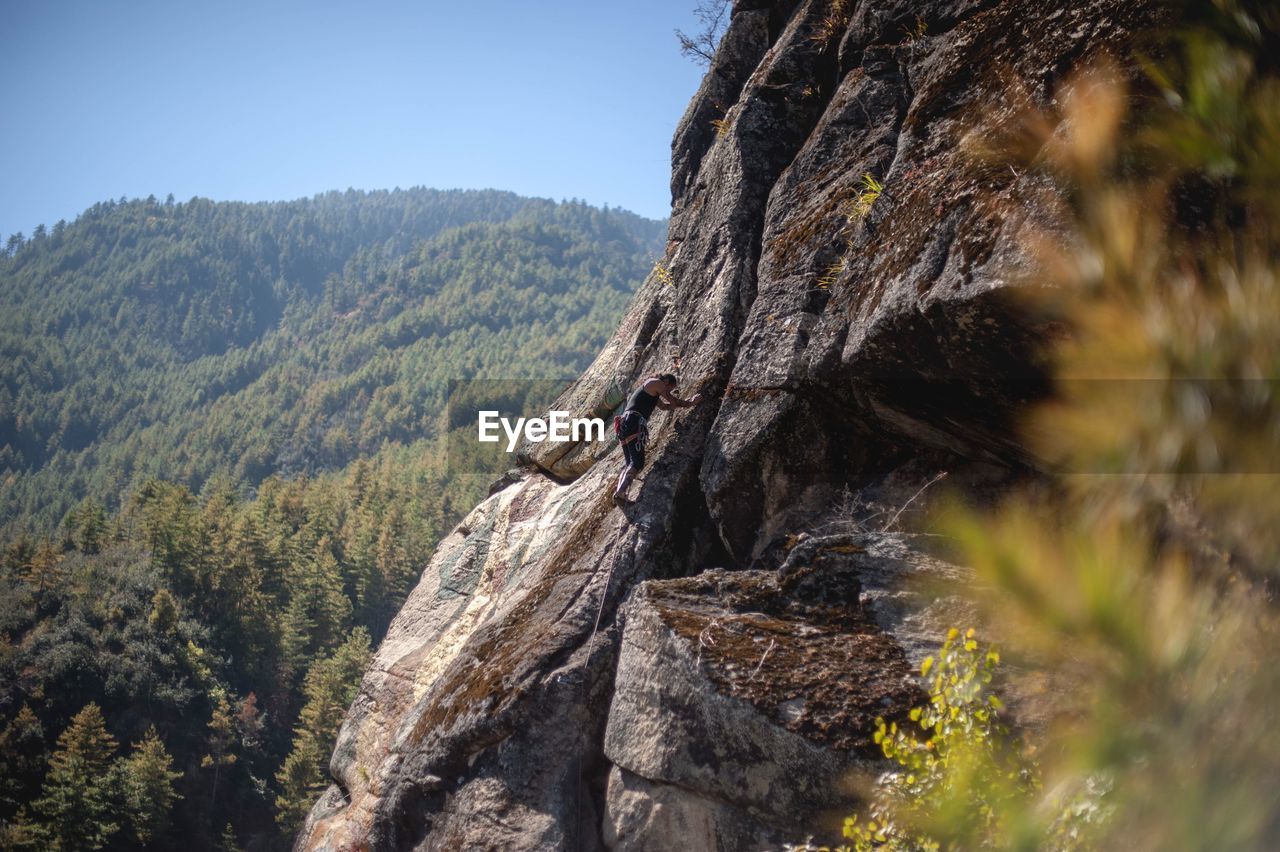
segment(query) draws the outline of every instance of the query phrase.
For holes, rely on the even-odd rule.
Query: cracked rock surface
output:
[[[726,36],[672,140],[672,212],[667,250],[604,351],[553,407],[578,416],[599,415],[612,386],[678,366],[683,394],[698,390],[710,401],[691,410],[656,415],[636,504],[620,511],[607,500],[622,459],[616,444],[524,446],[525,468],[473,510],[441,543],[378,650],[340,733],[331,764],[333,780],[298,837],[296,849],[776,848],[782,841],[838,837],[839,818],[851,806],[842,779],[850,770],[874,768],[869,720],[904,712],[919,695],[911,673],[958,612],[950,604],[907,588],[915,576],[963,579],[963,571],[920,552],[908,537],[868,534],[831,538],[824,528],[842,495],[888,494],[899,503],[941,470],[960,488],[992,488],[1025,473],[1026,459],[1009,437],[1008,418],[1038,383],[1037,338],[1007,297],[1025,266],[1029,230],[1052,227],[1060,196],[1045,180],[975,160],[961,144],[967,135],[994,132],[1028,103],[1042,107],[1076,64],[1121,51],[1161,13],[1147,0],[922,0],[737,1]],[[855,212],[866,174],[884,186],[863,216]],[[825,541],[790,559],[800,532]]]

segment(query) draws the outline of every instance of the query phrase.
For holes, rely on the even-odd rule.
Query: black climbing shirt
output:
[[[628,399],[625,411],[637,411],[641,416],[647,419],[650,417],[659,400],[659,397],[651,395],[645,391],[642,384],[631,395]]]

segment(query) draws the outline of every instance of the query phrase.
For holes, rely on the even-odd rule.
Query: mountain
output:
[[[1023,0],[812,2],[739,0],[702,86],[690,104],[672,142],[673,206],[666,251],[611,340],[555,405],[579,414],[607,410],[612,379],[677,370],[682,394],[700,391],[709,401],[690,410],[657,414],[636,505],[618,510],[608,498],[622,461],[617,446],[525,447],[526,467],[473,509],[441,542],[375,655],[342,726],[332,758],[333,783],[312,810],[297,849],[554,848],[771,848],[818,833],[820,842],[839,843],[840,827],[822,815],[852,808],[839,780],[852,770],[880,765],[874,718],[900,723],[923,696],[911,674],[955,613],[897,585],[904,576],[944,579],[966,574],[884,528],[939,474],[972,495],[995,492],[1029,473],[1029,460],[1009,429],[1014,412],[1045,388],[1037,342],[1052,331],[1029,323],[1009,294],[1063,204],[1063,189],[1038,171],[1006,167],[975,153],[971,140],[1006,136],[1028,106],[1045,107],[1073,68],[1125,52],[1161,19],[1155,3],[1078,0],[1048,6]]]
[[[128,239],[105,240],[93,255],[48,252],[69,226],[11,243],[4,266],[11,325],[7,414],[6,486],[22,485],[0,553],[0,848],[434,849],[1280,848],[1280,736],[1258,710],[1279,703],[1280,571],[1280,384],[1280,15],[1271,1],[708,0],[697,7],[711,43],[722,10],[729,25],[675,135],[669,230],[610,211],[505,198],[513,208],[450,225],[346,255],[339,229],[299,228],[260,256],[233,228],[150,276],[57,281],[57,271],[118,254],[124,270],[145,263]],[[467,408],[490,384],[442,392],[443,379],[557,375],[580,369],[574,382],[493,383],[502,404],[528,411],[553,386],[555,410],[603,417],[643,377],[672,370],[700,404],[656,412],[634,504],[609,499],[622,461],[616,442],[526,443],[500,478],[461,475],[479,454]],[[611,259],[648,276],[640,287],[601,288]],[[169,204],[120,203],[140,229]],[[223,245],[249,265],[198,270]],[[146,442],[110,430],[140,410]],[[155,456],[183,474],[179,483],[148,475]],[[127,357],[151,369],[112,386]],[[58,402],[48,436],[28,427]]]
[[[0,499],[0,528],[48,530],[86,497],[111,509],[149,476],[179,481],[196,490],[215,475],[253,486],[272,473],[288,475],[334,470],[389,443],[431,439],[448,379],[572,376],[591,358],[661,249],[661,224],[618,210],[524,198],[504,192],[413,190],[330,193],[302,201],[258,204],[141,200],[99,203],[70,224],[61,223],[0,255],[0,465],[6,484]]]
[[[488,481],[447,453],[449,389],[462,379],[543,379],[515,384],[512,405],[544,404],[605,342],[661,248],[662,223],[615,211],[500,193],[414,191],[333,193],[278,205],[127,200],[97,205],[71,224],[38,233],[0,258],[0,519],[0,848],[284,847],[319,791],[336,728],[369,657],[442,534],[485,494]]]

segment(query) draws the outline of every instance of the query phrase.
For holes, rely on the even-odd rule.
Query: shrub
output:
[[[963,847],[1012,847],[1022,827],[1008,818],[1024,809],[1039,786],[1036,763],[1000,720],[1003,703],[989,687],[1000,656],[994,647],[981,648],[972,629],[963,634],[952,628],[936,657],[925,659],[920,672],[929,685],[929,702],[909,711],[914,726],[902,727],[878,718],[874,740],[894,767],[877,778],[866,813],[846,818],[843,831],[850,844],[837,847],[838,852],[863,852],[867,850],[928,850],[942,848],[943,839]],[[795,852],[814,852],[824,848],[806,844],[789,848]]]

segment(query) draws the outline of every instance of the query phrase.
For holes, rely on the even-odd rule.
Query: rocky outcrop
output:
[[[1006,425],[1011,411],[1037,388],[1036,335],[1005,296],[1023,264],[1027,229],[1051,225],[1057,192],[1041,179],[970,157],[961,144],[966,135],[996,132],[1026,103],[1044,103],[1070,68],[1102,52],[1118,53],[1155,18],[1154,4],[1077,0],[1047,6],[1023,0],[738,2],[713,65],[673,140],[673,204],[668,249],[610,344],[554,407],[586,414],[599,411],[612,386],[679,365],[683,388],[702,391],[709,404],[655,418],[638,503],[622,512],[606,500],[620,461],[616,446],[535,445],[524,449],[528,467],[480,505],[443,541],[380,648],[342,729],[331,766],[335,783],[316,806],[297,843],[302,849],[515,848],[758,848],[821,831],[849,804],[843,777],[875,757],[866,740],[871,718],[902,712],[916,696],[911,670],[956,611],[902,581],[923,575],[953,580],[962,572],[913,549],[907,537],[867,533],[884,525],[857,508],[877,499],[901,506],[938,470],[960,489],[994,488],[1027,466]],[[860,197],[868,173],[884,185],[879,198]]]
[[[843,780],[852,772],[866,770],[877,755],[871,736],[876,716],[898,718],[923,697],[903,650],[860,602],[859,560],[867,554],[864,545],[837,545],[824,569],[781,580],[774,571],[707,571],[692,578],[644,582],[623,610],[624,628],[604,743],[605,757],[611,765],[606,813],[605,844],[622,848],[673,848],[663,842],[673,827],[696,831],[699,840],[688,848],[751,848],[805,837],[824,810],[838,811],[844,800]]]

